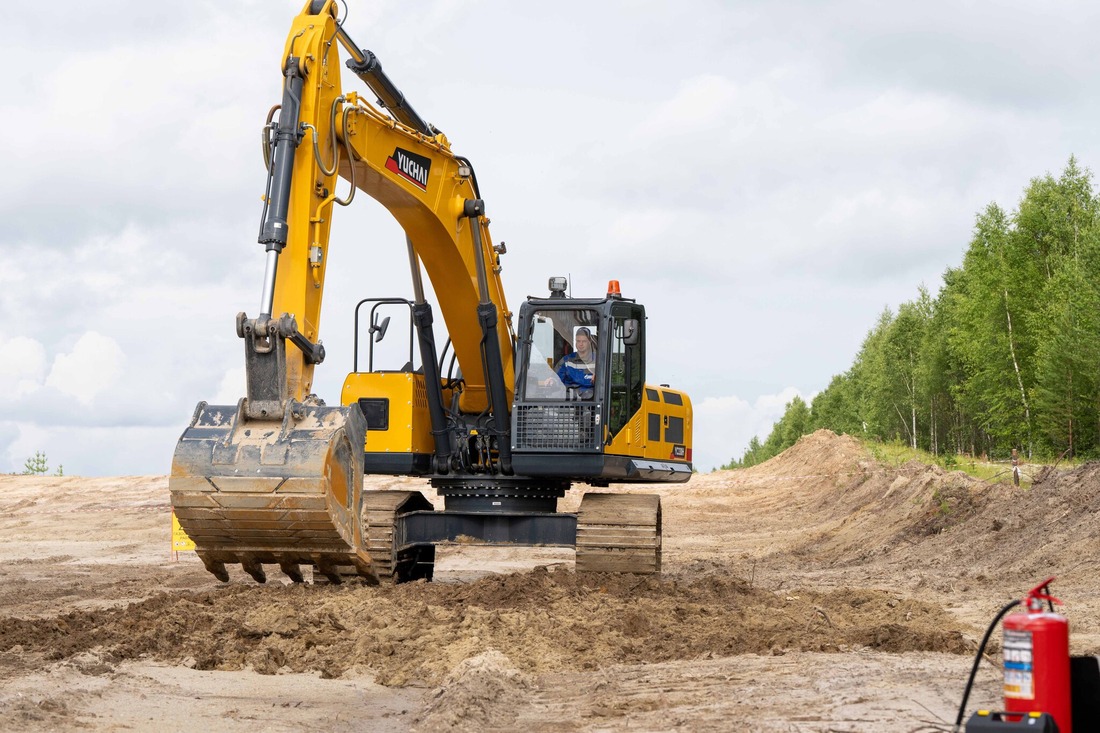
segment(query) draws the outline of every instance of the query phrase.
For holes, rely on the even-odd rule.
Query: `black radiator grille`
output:
[[[599,423],[599,405],[568,403],[551,405],[516,405],[514,440],[516,450],[591,451],[598,450],[601,433]]]

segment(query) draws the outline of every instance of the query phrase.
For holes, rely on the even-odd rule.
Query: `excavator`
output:
[[[501,280],[503,244],[493,244],[483,196],[470,159],[455,154],[447,137],[420,116],[385,73],[376,55],[351,41],[333,0],[310,0],[294,20],[281,57],[282,96],[262,128],[266,186],[259,238],[266,256],[259,314],[236,317],[236,331],[245,346],[246,395],[235,405],[198,404],[174,451],[170,480],[172,509],[208,571],[224,582],[236,563],[257,582],[266,582],[265,566],[277,565],[292,582],[304,582],[307,567],[315,582],[431,580],[438,544],[459,542],[575,547],[578,572],[660,573],[661,507],[657,494],[585,492],[575,513],[558,512],[558,502],[576,481],[601,489],[613,484],[687,482],[692,472],[692,410],[685,393],[645,382],[646,319],[644,305],[623,296],[615,280],[604,297],[573,298],[565,278],[550,277],[548,297],[528,297],[514,327]],[[350,205],[358,190],[386,208],[403,229],[410,263],[413,298],[366,298],[356,306],[355,362],[343,385],[339,407],[327,405],[313,393],[314,371],[326,356],[319,334],[331,225],[336,207]],[[393,369],[374,368],[374,346],[387,332],[391,317],[378,318],[386,307],[408,315],[410,359]],[[443,501],[440,510],[421,491],[369,490],[363,485],[370,474],[423,477]],[[359,370],[359,312],[370,304],[368,368]],[[423,276],[430,281],[448,336],[440,352]],[[376,102],[341,86],[341,49],[347,69],[364,83]],[[420,366],[414,367],[412,342],[419,346]]]

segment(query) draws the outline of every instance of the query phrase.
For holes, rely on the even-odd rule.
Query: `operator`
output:
[[[577,396],[581,399],[591,399],[594,393],[593,389],[595,377],[595,346],[591,332],[588,327],[582,327],[577,330],[575,337],[575,350],[561,359],[557,365],[556,372],[562,383],[567,388],[573,387],[577,389]]]

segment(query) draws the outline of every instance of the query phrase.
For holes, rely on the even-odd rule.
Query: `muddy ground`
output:
[[[975,649],[989,619],[1005,603],[1052,574],[1071,621],[1073,654],[1100,654],[1100,463],[1062,472],[1038,472],[1030,489],[987,483],[919,464],[882,466],[853,440],[821,431],[761,467],[696,476],[688,485],[662,488],[665,569],[661,577],[577,575],[570,549],[441,548],[435,582],[376,587],[283,584],[277,571],[266,586],[257,586],[237,567],[229,584],[218,583],[191,553],[170,553],[167,478],[0,477],[0,721],[17,730],[111,730],[636,731],[946,731],[954,720]],[[996,706],[1000,693],[999,654],[983,663],[969,708]],[[562,509],[576,508],[583,486],[562,500]],[[375,487],[394,488],[416,482],[386,481]]]

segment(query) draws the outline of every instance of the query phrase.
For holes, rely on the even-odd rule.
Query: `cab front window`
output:
[[[527,339],[530,346],[523,393],[526,399],[561,400],[594,400],[597,380],[599,344],[598,313],[593,310],[541,310],[533,314]]]

